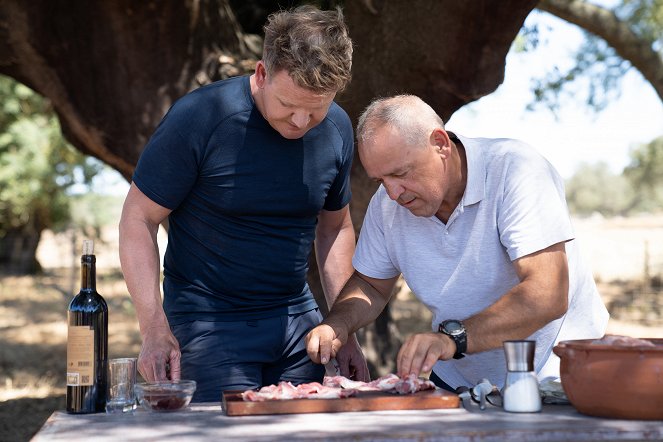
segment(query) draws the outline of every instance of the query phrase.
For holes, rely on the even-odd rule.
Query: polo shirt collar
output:
[[[467,182],[465,191],[460,203],[464,206],[472,205],[481,201],[485,195],[486,169],[483,156],[478,146],[474,141],[474,139],[466,137],[453,133],[458,137],[465,149],[467,164]]]

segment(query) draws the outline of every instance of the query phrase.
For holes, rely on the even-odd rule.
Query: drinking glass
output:
[[[108,363],[108,386],[106,408],[106,413],[132,413],[136,408],[136,398],[134,388],[136,381],[136,374],[137,358],[118,358],[116,359],[110,359]]]

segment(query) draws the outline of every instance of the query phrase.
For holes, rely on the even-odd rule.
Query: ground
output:
[[[64,409],[64,377],[66,358],[66,311],[73,292],[72,287],[79,285],[79,276],[75,275],[72,282],[71,269],[48,270],[45,274],[33,277],[25,276],[0,276],[0,441],[28,441],[54,410]],[[140,350],[140,338],[133,308],[120,273],[116,271],[105,271],[98,274],[97,288],[109,304],[109,357],[136,356]]]
[[[28,441],[53,411],[64,409],[64,378],[66,355],[66,312],[68,303],[79,287],[79,272],[77,258],[71,256],[71,242],[66,235],[61,237],[47,237],[39,255],[42,262],[48,264],[43,274],[35,276],[14,276],[0,275],[0,441]],[[660,286],[663,263],[660,237],[663,231],[663,218],[655,220],[585,220],[576,223],[578,234],[589,248],[591,259],[602,295],[611,312],[609,333],[640,337],[663,337],[663,293]],[[116,250],[110,250],[117,241],[111,237],[101,243],[97,288],[109,304],[109,357],[137,356],[140,349],[140,339],[133,307],[117,265]],[[430,316],[406,288],[397,296],[392,309],[398,327],[402,334],[428,329]]]

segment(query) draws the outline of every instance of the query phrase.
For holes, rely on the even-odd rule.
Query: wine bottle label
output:
[[[67,386],[90,386],[94,384],[94,363],[94,330],[87,326],[68,326],[67,356]]]

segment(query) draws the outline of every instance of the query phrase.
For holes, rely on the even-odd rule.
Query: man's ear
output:
[[[440,128],[436,128],[431,132],[430,139],[430,144],[434,146],[437,151],[443,158],[447,158],[450,154],[452,144],[449,136],[447,132]]]
[[[263,88],[267,80],[266,79],[267,74],[264,62],[261,60],[256,63],[255,74],[255,82],[257,87],[259,88]]]

